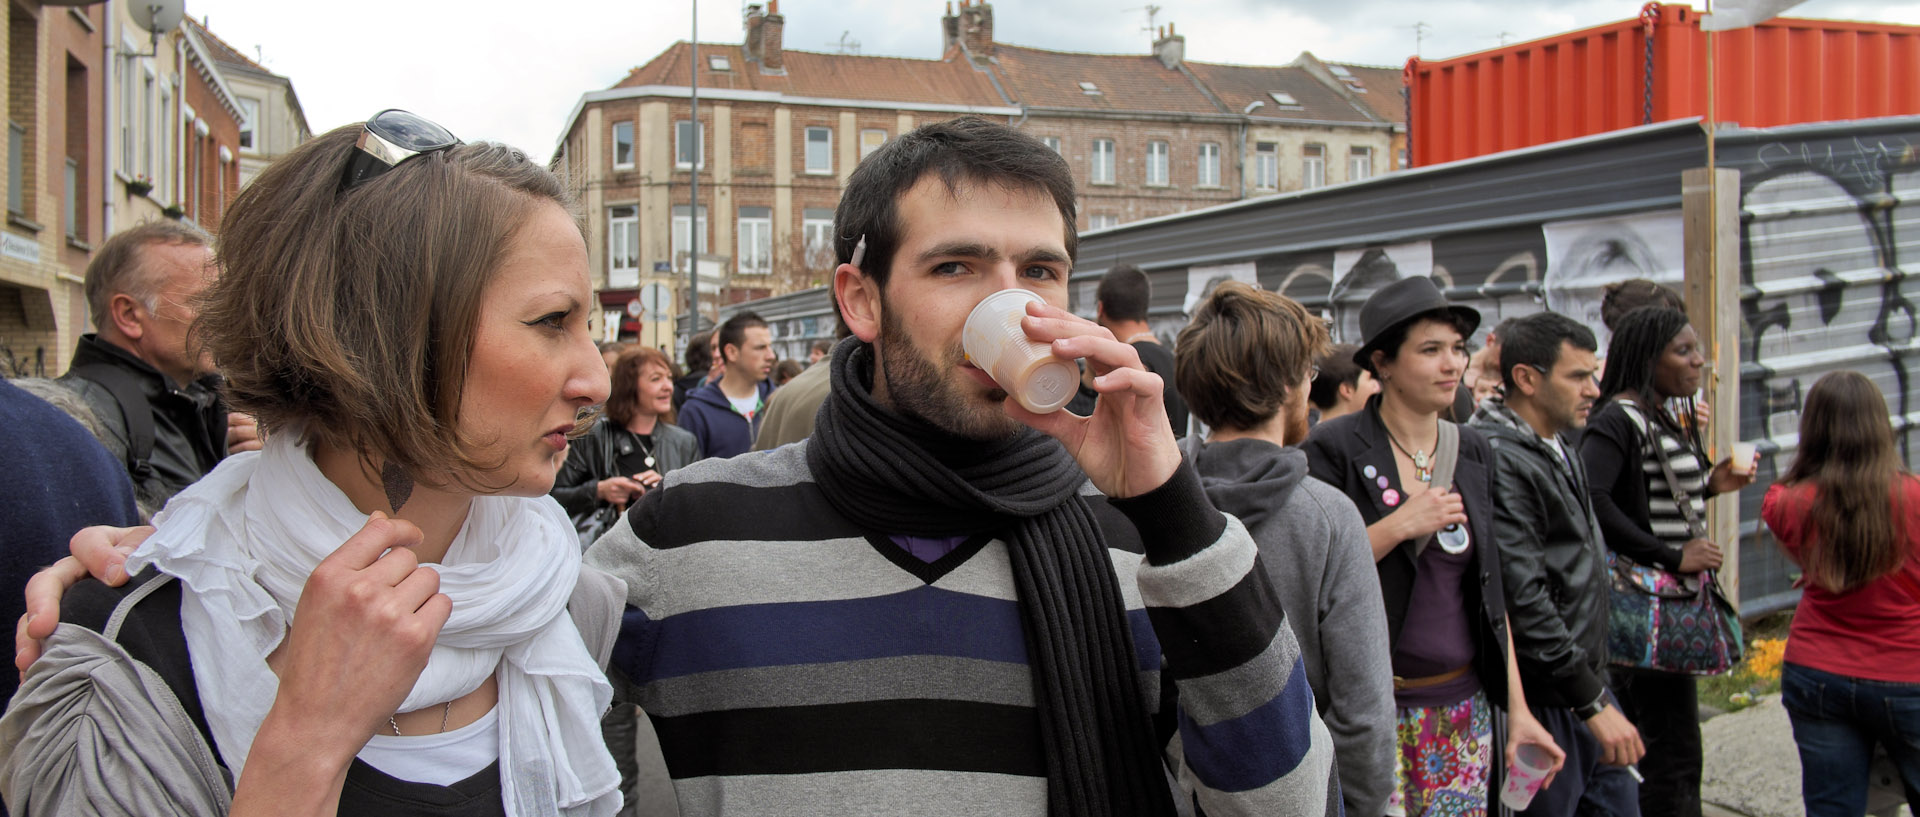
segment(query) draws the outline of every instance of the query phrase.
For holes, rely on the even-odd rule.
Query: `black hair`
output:
[[[768,327],[767,322],[756,313],[749,311],[743,311],[732,316],[720,325],[718,335],[718,349],[711,350],[722,357],[723,362],[727,361],[725,348],[730,345],[738,346],[743,343],[745,333],[748,329],[758,327]]]
[[[1008,190],[1045,192],[1056,204],[1064,222],[1064,243],[1069,260],[1077,258],[1076,203],[1071,171],[1064,158],[1038,140],[1011,127],[972,115],[924,126],[892,140],[861,161],[849,177],[835,215],[835,251],[838,263],[851,263],[855,247],[864,236],[866,249],[858,268],[883,289],[905,231],[897,207],[904,194],[929,175],[937,177],[951,192],[966,184],[996,185]]]
[[[704,376],[711,366],[712,354],[710,343],[712,331],[696,331],[689,337],[684,356],[688,373],[698,373]]]
[[[1323,410],[1330,409],[1339,402],[1339,387],[1343,385],[1357,388],[1358,382],[1362,369],[1352,358],[1358,347],[1353,344],[1338,344],[1316,362],[1319,372],[1312,382],[1309,391],[1309,400],[1315,406]]]
[[[1151,284],[1146,273],[1131,264],[1121,264],[1110,269],[1099,283],[1096,292],[1096,299],[1109,319],[1129,321],[1144,321],[1147,317],[1151,293]]]
[[[1664,286],[1644,278],[1634,278],[1609,284],[1604,287],[1601,305],[1601,317],[1603,325],[1610,331],[1615,331],[1620,321],[1628,313],[1645,306],[1663,306],[1685,312],[1686,308],[1684,300],[1679,294]]]
[[[1500,341],[1500,365],[1502,380],[1510,391],[1516,387],[1512,369],[1518,365],[1528,365],[1546,375],[1557,365],[1563,344],[1572,344],[1575,348],[1591,352],[1597,351],[1597,341],[1591,329],[1564,315],[1552,312],[1542,312],[1522,318],[1502,322],[1495,332]]]
[[[1621,318],[1609,344],[1597,405],[1603,405],[1622,394],[1632,397],[1663,423],[1673,424],[1666,412],[1651,410],[1663,404],[1663,397],[1656,392],[1654,385],[1655,362],[1676,336],[1689,325],[1685,312],[1668,307],[1655,305],[1634,309]],[[1696,449],[1701,447],[1697,427],[1688,423],[1685,433]],[[1692,395],[1682,396],[1685,413],[1693,413]]]
[[[1474,327],[1463,315],[1449,307],[1441,307],[1415,315],[1387,329],[1368,346],[1372,349],[1377,349],[1384,353],[1383,363],[1394,361],[1412,328],[1424,321],[1433,321],[1445,324],[1455,329],[1465,342]],[[1357,362],[1371,374],[1378,377],[1379,373],[1374,365],[1370,353],[1365,358]]]

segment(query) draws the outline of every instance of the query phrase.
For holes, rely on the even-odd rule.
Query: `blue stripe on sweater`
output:
[[[858,599],[737,605],[681,613],[652,623],[654,648],[650,676],[634,678],[638,682],[730,669],[851,661],[913,655],[938,655],[1025,664],[1027,657],[1016,602],[922,586],[895,594]]]
[[[627,608],[611,663],[628,671],[636,683],[728,669],[820,663],[916,655],[941,655],[1025,664],[1028,657],[1016,602],[923,586],[896,594],[863,599],[742,605],[694,611],[654,621],[637,609]],[[1126,612],[1140,671],[1159,671],[1162,653],[1145,610]],[[651,651],[651,673],[644,671]]]
[[[1183,705],[1177,718],[1186,762],[1200,782],[1219,792],[1244,792],[1268,785],[1295,770],[1311,749],[1311,721],[1315,705],[1302,661],[1296,657],[1286,685],[1275,697],[1244,715],[1202,727],[1190,719]],[[1183,699],[1204,687],[1205,678],[1183,683]]]

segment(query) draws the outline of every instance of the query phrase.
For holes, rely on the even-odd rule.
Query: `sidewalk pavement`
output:
[[[1787,716],[1777,694],[1760,697],[1752,707],[1712,717],[1701,724],[1704,757],[1702,793],[1705,817],[1800,817],[1803,813],[1800,797],[1800,763]],[[1911,815],[1885,787],[1870,792],[1869,813],[1879,815]]]

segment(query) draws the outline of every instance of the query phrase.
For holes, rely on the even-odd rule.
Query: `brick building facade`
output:
[[[1184,37],[1164,28],[1147,55],[1080,54],[1004,44],[994,40],[991,4],[966,2],[940,19],[946,50],[937,61],[785,50],[785,21],[776,3],[747,7],[745,43],[698,45],[699,151],[692,146],[691,43],[678,42],[610,88],[584,94],[566,124],[553,160],[585,204],[591,262],[603,302],[604,332],[662,347],[674,344],[673,322],[686,306],[689,257],[699,254],[702,312],[711,319],[717,306],[823,285],[832,271],[832,214],[848,174],[870,150],[919,125],[972,113],[1012,124],[1053,145],[1070,164],[1080,193],[1078,229],[1092,230],[1262,195],[1362,178],[1397,168],[1404,136],[1397,70],[1324,63],[1307,53],[1287,66],[1231,66],[1186,61]],[[691,182],[698,173],[700,245],[693,248]]]

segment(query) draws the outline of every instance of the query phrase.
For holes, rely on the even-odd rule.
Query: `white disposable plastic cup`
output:
[[[984,371],[1012,397],[1028,410],[1038,414],[1050,413],[1063,407],[1075,396],[1080,372],[1075,364],[1052,355],[1048,346],[1030,340],[1020,325],[1028,302],[1044,302],[1038,295],[1023,289],[1007,289],[993,293],[976,305],[965,322],[962,337],[963,348],[970,362]]]
[[[1751,473],[1757,460],[1758,450],[1758,444],[1753,442],[1734,442],[1731,447],[1731,469],[1733,473],[1743,475]]]
[[[1517,746],[1515,762],[1510,766],[1500,798],[1503,804],[1516,811],[1527,809],[1540,789],[1542,782],[1552,767],[1552,756],[1544,749],[1531,743],[1524,743]]]

